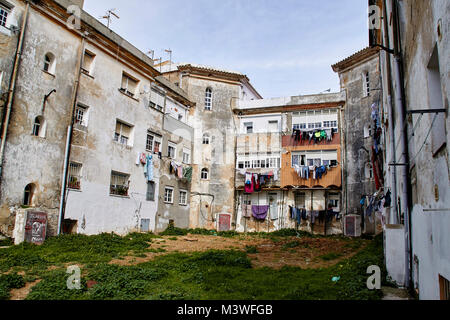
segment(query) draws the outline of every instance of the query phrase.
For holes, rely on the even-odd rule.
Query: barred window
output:
[[[146,200],[149,201],[155,201],[155,183],[153,181],[149,181],[147,185],[147,189]]]
[[[79,190],[81,189],[81,176],[82,164],[71,162],[69,166],[69,171],[68,186],[70,189]]]
[[[211,88],[207,88],[206,90],[205,97],[205,110],[209,110],[208,111],[212,110],[212,97],[213,93]]]
[[[129,181],[130,175],[113,171],[111,172],[110,193],[111,195],[128,196],[129,186]]]

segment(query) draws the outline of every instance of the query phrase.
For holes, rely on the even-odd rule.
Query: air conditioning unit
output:
[[[348,215],[344,217],[344,232],[345,236],[354,237],[359,237],[362,235],[361,224],[361,216],[357,215]]]

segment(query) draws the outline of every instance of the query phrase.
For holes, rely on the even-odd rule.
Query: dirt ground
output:
[[[348,246],[349,242],[342,239],[330,238],[283,238],[277,241],[255,237],[250,237],[228,238],[199,235],[190,235],[186,236],[174,237],[167,236],[160,239],[155,239],[151,246],[152,249],[163,249],[164,252],[153,253],[148,253],[143,257],[128,256],[122,259],[111,260],[111,264],[126,265],[135,265],[153,260],[155,257],[177,252],[179,253],[200,252],[211,250],[228,250],[232,249],[239,250],[246,250],[247,247],[256,247],[256,253],[249,253],[248,255],[252,262],[253,267],[257,268],[262,267],[267,267],[279,269],[285,266],[289,266],[313,269],[328,267],[334,265],[340,261],[352,257],[366,245],[363,241],[360,248],[356,250]],[[333,254],[328,258],[323,256]]]

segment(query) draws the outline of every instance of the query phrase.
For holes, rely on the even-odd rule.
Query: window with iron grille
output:
[[[81,176],[82,164],[71,162],[69,166],[69,171],[68,186],[70,189],[79,190],[81,189]]]
[[[0,7],[0,26],[5,27],[6,27],[7,19],[9,14],[9,10],[1,6]]]
[[[110,193],[111,195],[128,196],[129,186],[129,181],[130,175],[113,171],[111,172]]]
[[[179,204],[181,205],[185,205],[183,206],[187,205],[187,198],[188,194],[187,191],[183,190],[181,190],[180,193],[180,199]]]
[[[158,153],[160,152],[161,140],[161,136],[155,134],[150,131],[148,131],[147,134],[146,146],[146,150],[149,152]]]
[[[170,187],[166,187],[165,189],[164,202],[169,204],[173,204],[173,197],[174,189]]]

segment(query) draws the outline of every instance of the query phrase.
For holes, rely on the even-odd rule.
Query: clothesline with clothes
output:
[[[294,129],[291,138],[295,141],[301,142],[306,141],[310,144],[313,142],[316,144],[320,143],[323,141],[331,142],[336,132],[334,131],[338,129],[331,128],[327,128],[329,129]]]
[[[313,225],[317,221],[320,223],[324,223],[325,221],[328,223],[332,222],[334,218],[339,219],[341,213],[336,212],[331,209],[327,210],[314,210],[310,211],[303,208],[299,208],[291,206],[289,206],[289,215],[291,219],[296,221],[300,226],[303,221],[310,221]]]
[[[383,190],[378,190],[375,194],[371,195],[366,195],[361,198],[360,204],[364,207],[367,203],[367,207],[364,212],[365,217],[369,217],[369,221],[373,222],[372,215],[377,212],[384,212],[384,209],[391,207],[392,203],[392,197],[390,189],[384,194]]]
[[[244,169],[239,171],[240,174],[245,176],[244,187],[245,193],[250,194],[257,192],[261,192],[264,185],[266,185],[272,178],[276,181],[278,181],[278,171],[274,170],[263,173],[254,173],[248,172]]]
[[[383,170],[383,159],[381,145],[382,132],[381,121],[378,109],[378,103],[373,103],[371,107],[371,117],[374,124],[373,138],[372,155],[371,160],[373,168],[375,182],[377,191],[381,189],[384,183]]]
[[[270,210],[270,206],[268,205],[251,205],[243,204],[242,207],[242,216],[245,218],[253,218],[260,221],[265,221],[269,215],[270,220],[274,221],[278,219],[278,214],[277,210]],[[269,214],[269,210],[270,212],[270,217]]]
[[[153,155],[148,154],[144,153],[139,153],[137,154],[136,165],[138,166],[143,165],[144,167],[144,174],[147,179],[148,182],[152,182],[154,179],[154,168],[153,159],[154,161]]]
[[[181,180],[183,179],[189,182],[191,182],[192,178],[193,168],[189,166],[183,166],[183,165],[172,160],[170,163],[169,172],[171,174],[175,174],[176,177]]]
[[[309,180],[312,176],[313,180],[319,180],[330,171],[334,167],[327,165],[329,166],[304,166],[294,165],[294,169],[300,179],[304,179]]]

